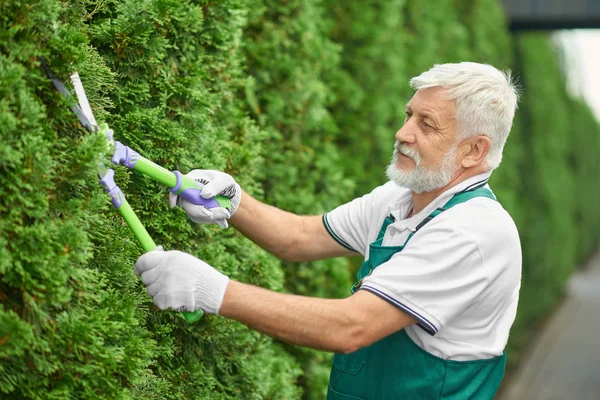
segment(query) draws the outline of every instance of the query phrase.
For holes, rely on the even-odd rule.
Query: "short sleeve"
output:
[[[387,262],[379,266],[364,280],[360,289],[369,291],[416,318],[420,326],[433,336],[452,319],[466,310],[478,298],[488,285],[489,279],[477,243],[467,235],[454,229],[447,223],[443,223],[441,215],[416,233],[402,251],[396,254]]]
[[[339,244],[348,249],[364,255],[368,245],[369,230],[373,220],[378,218],[378,214],[384,215],[386,212],[385,202],[396,186],[390,182],[376,188],[370,193],[338,207],[323,216],[323,222],[328,232]]]

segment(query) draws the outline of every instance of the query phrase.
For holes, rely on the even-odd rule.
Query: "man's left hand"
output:
[[[141,275],[141,278],[154,302],[161,309],[171,309],[179,311],[194,311],[200,309],[208,313],[218,314],[223,301],[229,278],[206,263],[186,253],[178,251],[163,251],[161,247],[157,247],[156,249],[141,256],[135,264],[135,272]]]

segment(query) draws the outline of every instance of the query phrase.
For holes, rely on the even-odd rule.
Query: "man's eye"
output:
[[[407,111],[405,111],[406,119],[409,119],[411,116],[413,114]]]
[[[433,127],[426,122],[423,121],[421,122],[423,127],[429,129]]]

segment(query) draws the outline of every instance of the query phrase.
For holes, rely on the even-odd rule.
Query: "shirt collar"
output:
[[[396,202],[390,206],[390,213],[395,219],[399,223],[414,232],[419,224],[436,209],[441,207],[457,193],[466,190],[468,190],[482,184],[486,184],[493,171],[490,171],[474,176],[448,189],[433,200],[433,201],[417,214],[404,220],[406,214],[410,211],[413,203],[411,191],[407,195],[403,196]]]

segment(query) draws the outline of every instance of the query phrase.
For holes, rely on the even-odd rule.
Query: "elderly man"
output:
[[[510,131],[519,96],[509,76],[488,65],[469,63],[437,65],[409,82],[416,92],[406,107],[406,121],[397,133],[392,162],[386,169],[390,182],[322,216],[300,216],[263,204],[241,190],[230,175],[217,171],[195,170],[189,175],[204,185],[203,196],[225,195],[232,200],[230,209],[206,209],[172,197],[172,205],[179,204],[195,222],[227,224],[226,220],[267,251],[287,261],[302,261],[341,256],[365,255],[350,297],[343,299],[320,299],[278,293],[231,280],[201,260],[180,251],[153,251],[142,256],[135,265],[156,305],[162,309],[201,310],[231,318],[285,342],[335,352],[328,391],[328,399],[493,399],[503,376],[506,356],[504,350],[516,313],[521,273],[521,252],[518,232],[512,219],[496,199],[487,183],[491,173],[500,164],[503,147]]]

